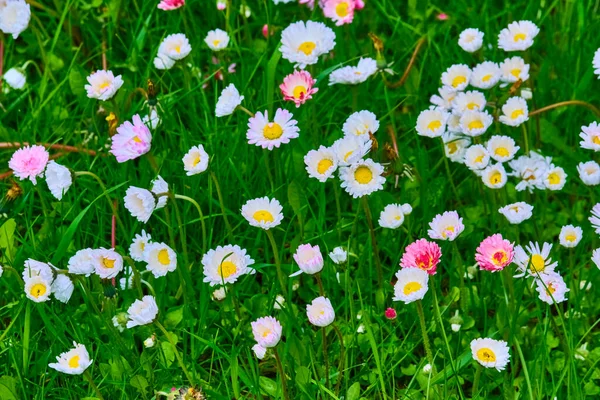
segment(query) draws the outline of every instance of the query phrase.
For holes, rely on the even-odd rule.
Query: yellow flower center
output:
[[[516,109],[518,110],[514,110],[511,114],[511,117],[512,119],[516,119],[520,116],[524,115],[524,111],[521,109]]]
[[[433,120],[435,121],[431,121],[427,126],[427,129],[431,130],[429,131],[434,131],[441,127],[442,125],[441,121],[439,120]]]
[[[561,181],[560,176],[556,173],[552,172],[554,173],[549,174],[548,179],[549,183],[552,185],[556,185],[560,183]]]
[[[297,99],[300,99],[305,96],[307,91],[306,87],[299,85],[300,86],[296,86],[293,91],[293,97]]]
[[[451,142],[447,144],[449,154],[453,154],[458,150],[458,146],[457,146],[456,142]]]
[[[356,181],[361,184],[367,184],[371,182],[373,178],[373,174],[369,167],[364,166],[360,166],[355,170],[354,175]]]
[[[163,265],[167,265],[171,262],[168,251],[167,249],[162,249],[158,252],[158,256],[157,256],[159,263]]]
[[[336,7],[336,14],[340,17],[342,18],[347,16],[348,14],[348,3],[346,2],[341,2],[343,3],[339,3]]]
[[[324,159],[320,160],[317,166],[317,172],[320,174],[324,174],[329,168],[333,166],[333,162],[329,159]]]
[[[77,368],[79,367],[79,363],[80,357],[79,355],[75,355],[69,359],[68,364],[70,368]]]
[[[501,157],[506,157],[510,155],[509,151],[504,147],[499,147],[495,149],[495,154]]]
[[[447,237],[448,233],[453,233],[455,230],[453,226],[449,226],[445,228],[445,229],[442,233],[442,237],[445,238]]]
[[[515,78],[519,78],[521,71],[521,70],[517,68],[510,70],[510,74],[514,76]]]
[[[476,108],[479,108],[479,104],[474,102],[471,102],[467,104],[467,109],[472,110]]]
[[[262,337],[265,338],[271,334],[271,330],[267,328],[265,328],[262,334]]]
[[[269,211],[265,210],[258,210],[260,211],[256,211],[253,215],[253,218],[258,222],[274,222],[274,218],[272,214]]]
[[[134,136],[133,139],[134,142],[137,143],[142,143],[142,141],[138,136]]]
[[[514,42],[516,42],[521,41],[526,39],[526,35],[523,33],[519,33],[514,36]]]
[[[464,83],[468,82],[467,81],[466,77],[461,75],[462,76],[456,76],[452,81],[452,86],[456,88],[457,87]]]
[[[404,286],[403,291],[405,295],[409,295],[412,293],[419,291],[422,287],[422,285],[418,282],[409,282]]]
[[[570,242],[574,242],[576,240],[576,236],[573,234],[568,234],[565,238],[566,241]]]
[[[176,53],[180,53],[181,51],[181,47],[180,45],[176,45],[174,48],[174,50]]]
[[[223,278],[225,279],[236,273],[237,269],[237,267],[233,262],[227,261],[223,261],[219,266],[218,271],[219,275]]]
[[[483,160],[484,156],[483,154],[478,156],[474,159],[474,163],[481,163]]]
[[[489,81],[492,77],[492,74],[487,74],[489,75],[486,75],[482,77],[482,81],[485,82]]]
[[[102,257],[102,264],[103,264],[105,268],[109,268],[110,269],[114,268],[115,260],[104,257]]]
[[[216,39],[214,40],[213,41],[213,46],[216,47],[219,45],[220,41],[221,40]]]
[[[106,81],[104,82],[99,85],[99,89],[102,90],[103,90],[110,86],[111,82],[110,81]]]
[[[283,132],[282,126],[275,122],[271,122],[273,123],[269,123],[264,127],[263,131],[263,135],[266,139],[273,140],[280,138],[282,136]]]
[[[545,260],[540,254],[536,254],[531,257],[530,262],[530,268],[531,272],[535,273],[538,272],[543,272],[545,268]]]
[[[304,52],[303,53],[307,56],[311,54],[316,47],[316,43],[312,42],[304,42],[298,47],[298,51]]]
[[[478,350],[476,354],[477,354],[478,359],[484,362],[495,362],[496,358],[495,354],[491,349],[487,348],[482,348]]]
[[[194,167],[201,162],[201,158],[199,154],[194,158],[194,159],[192,163],[192,164]]]
[[[600,145],[600,135],[597,135],[592,137],[592,142],[597,145]]]
[[[46,293],[47,289],[46,285],[45,285],[41,283],[37,283],[32,286],[30,290],[30,293],[33,297],[38,298],[42,296]]]
[[[552,283],[549,283],[547,286],[547,290],[546,290],[548,295],[552,295],[556,292],[556,288],[553,287]]]
[[[472,120],[468,125],[468,129],[472,130],[476,129],[480,129],[484,128],[484,125],[481,120]]]
[[[502,180],[502,176],[500,172],[496,171],[494,171],[491,175],[489,179],[490,183],[494,185],[497,184],[499,184]]]
[[[344,161],[347,161],[349,157],[353,154],[353,151],[351,151],[347,152],[344,156]]]

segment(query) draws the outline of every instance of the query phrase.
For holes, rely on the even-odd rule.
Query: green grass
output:
[[[285,329],[279,347],[291,399],[455,399],[468,398],[577,399],[600,395],[597,272],[589,257],[600,241],[587,220],[599,191],[580,182],[575,165],[599,156],[578,147],[580,127],[599,118],[586,108],[564,107],[541,114],[525,123],[531,149],[540,149],[570,176],[563,191],[515,192],[513,177],[501,191],[488,190],[465,166],[449,163],[459,198],[452,191],[439,142],[416,135],[414,122],[438,88],[441,73],[451,64],[503,60],[508,55],[497,48],[497,33],[513,20],[530,19],[542,29],[525,58],[531,62],[532,110],[574,98],[599,106],[599,84],[590,64],[599,45],[600,1],[425,1],[369,0],[352,25],[333,28],[337,37],[334,56],[308,68],[320,80],[316,96],[298,109],[282,101],[278,86],[294,67],[278,53],[280,30],[295,20],[325,20],[321,13],[293,4],[275,6],[271,1],[234,1],[225,13],[217,11],[213,0],[189,0],[183,9],[167,12],[156,9],[156,1],[127,0],[95,1],[56,0],[33,3],[30,27],[16,41],[5,35],[5,70],[28,62],[26,90],[0,94],[0,142],[56,143],[101,151],[94,157],[81,153],[63,154],[57,161],[76,171],[92,171],[105,182],[106,192],[89,176],[79,177],[60,203],[51,196],[44,183],[17,182],[24,191],[13,201],[3,201],[0,234],[0,262],[21,272],[26,258],[49,262],[65,270],[69,257],[80,248],[110,247],[112,210],[104,195],[118,201],[117,251],[125,255],[133,236],[144,228],[157,241],[168,243],[178,252],[179,271],[159,279],[142,275],[157,295],[160,317],[193,380],[213,399],[283,398],[274,357],[259,362],[254,355],[250,322],[263,315],[276,315]],[[85,344],[95,362],[88,370],[105,399],[153,399],[156,391],[189,385],[170,342],[153,324],[118,333],[109,320],[150,289],[145,285],[107,297],[111,285],[95,276],[75,280],[75,291],[67,306],[55,300],[38,304],[25,298],[20,280],[6,270],[0,279],[0,399],[79,399],[97,396],[84,377],[60,374],[47,366],[74,341]],[[378,255],[374,251],[362,202],[341,190],[338,178],[322,184],[307,176],[302,157],[309,151],[342,137],[341,125],[352,112],[364,109],[375,112],[382,124],[376,136],[380,148],[370,156],[380,161],[391,131],[396,135],[401,160],[413,168],[416,180],[387,178],[386,188],[367,197],[374,220]],[[346,265],[334,265],[328,258],[322,274],[324,288],[336,311],[336,324],[344,341],[343,351],[336,330],[327,327],[330,379],[326,384],[321,332],[307,322],[305,307],[319,292],[315,279],[306,275],[297,278],[299,289],[290,293],[283,311],[272,310],[279,291],[272,248],[265,232],[248,225],[239,210],[248,199],[264,196],[276,197],[284,207],[285,220],[273,233],[286,276],[298,269],[291,255],[301,243],[319,244],[324,255],[340,244],[353,253]],[[247,249],[259,272],[238,281],[222,303],[211,300],[212,289],[202,281],[203,238],[197,210],[189,202],[172,200],[143,226],[124,209],[122,199],[128,186],[148,187],[158,173],[168,181],[173,192],[196,199],[203,211],[208,249],[230,243],[222,209],[233,229],[233,243]],[[457,209],[467,228],[455,243],[440,242],[444,256],[423,305],[437,373],[430,376],[420,372],[427,362],[415,304],[393,303],[391,282],[406,244],[427,235],[428,224],[437,213]],[[533,241],[555,243],[551,254],[571,290],[568,301],[551,307],[539,300],[529,280],[512,278],[514,265],[503,273],[478,272],[460,286],[465,268],[474,264],[474,251],[483,238],[498,232],[520,245]],[[218,93],[227,83],[235,83],[245,97],[244,106],[253,111],[287,108],[299,122],[301,136],[271,153],[246,143],[247,115],[240,112],[218,120],[213,114]],[[151,156],[120,164],[105,149],[110,142],[105,117],[112,110],[121,122],[149,111],[142,91],[150,78],[156,86],[162,123],[153,136]],[[419,39],[426,39],[404,86],[386,88],[380,74],[355,87],[327,86],[327,72],[343,63],[376,54],[368,32],[383,39],[385,59],[397,73],[390,81],[399,80]],[[483,370],[478,394],[471,393],[477,367],[470,355],[469,342],[478,336],[507,340],[512,358],[506,371]],[[87,74],[102,67],[103,40],[109,69],[123,76],[125,83],[112,102],[89,100],[83,88]],[[151,64],[164,35],[185,32],[194,51],[166,73]],[[211,158],[210,169],[220,184],[222,203],[210,173],[187,177],[180,158],[195,144],[203,144]],[[415,208],[400,230],[392,231],[377,227],[378,214],[388,203],[409,203]],[[513,200],[534,204],[534,218],[512,227],[495,210]],[[216,66],[203,40],[209,28],[226,29],[233,39]],[[486,32],[484,51],[471,56],[457,46],[458,33],[471,26]],[[558,231],[565,224],[582,225],[585,239],[573,251],[558,246]],[[500,126],[502,133],[513,137],[523,149],[523,129]],[[235,62],[238,71],[217,82],[211,75]],[[457,310],[464,321],[460,332],[450,330],[450,319]],[[266,22],[278,31],[266,41],[260,32]],[[4,173],[13,150],[1,149],[0,160]],[[142,341],[155,332],[158,344],[145,350]],[[590,352],[582,361],[573,357],[584,342]],[[243,2],[253,11],[247,20],[237,12]],[[399,311],[393,322],[383,316],[387,306]],[[384,284],[378,285],[376,258],[381,260]],[[580,290],[581,279],[592,283],[590,291]],[[442,11],[451,17],[443,23],[434,17]],[[7,192],[14,181],[4,176],[3,187]]]

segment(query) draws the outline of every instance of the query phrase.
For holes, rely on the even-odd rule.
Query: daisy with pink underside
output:
[[[316,93],[319,89],[314,87],[316,80],[312,78],[311,74],[306,71],[295,71],[295,72],[285,77],[283,82],[280,86],[285,101],[293,101],[298,108],[308,100],[312,98],[312,94]]]
[[[249,129],[246,134],[249,144],[253,144],[269,150],[273,150],[273,148],[279,148],[281,144],[287,144],[292,139],[299,137],[299,129],[297,126],[297,121],[293,119],[293,115],[286,110],[280,108],[276,111],[273,123],[268,119],[268,110],[263,113],[257,112],[254,117],[250,118],[248,124]]]
[[[514,245],[509,241],[503,238],[501,234],[495,234],[482,241],[476,251],[475,258],[481,269],[493,272],[502,270],[512,262],[514,257]]]
[[[439,263],[442,255],[441,248],[434,242],[430,242],[425,239],[419,239],[406,247],[405,252],[402,257],[400,264],[402,268],[418,268],[426,272],[430,275],[435,275],[437,266]]]
[[[325,16],[335,22],[338,27],[344,24],[348,24],[352,23],[354,17],[355,1],[353,0],[326,0],[323,5],[323,12]]]
[[[9,167],[13,172],[15,176],[21,180],[29,179],[36,186],[38,176],[42,178],[49,159],[49,154],[43,146],[37,145],[32,146],[27,146],[17,150],[10,159],[9,163]]]
[[[148,152],[151,147],[152,136],[150,131],[147,126],[143,123],[139,115],[133,116],[133,124],[127,121],[117,128],[117,134],[112,137],[112,143],[110,152],[114,155],[119,163],[134,159]]]
[[[158,8],[162,10],[168,11],[169,10],[174,10],[184,6],[185,2],[185,0],[163,0],[158,4]]]

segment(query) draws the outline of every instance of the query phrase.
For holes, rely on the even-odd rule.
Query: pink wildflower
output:
[[[269,28],[268,24],[264,24],[266,25],[263,25],[262,29],[262,33],[265,38],[268,38],[269,34]]]
[[[165,11],[177,9],[181,7],[185,4],[185,0],[161,0],[159,4],[158,3],[158,8]]]
[[[49,159],[49,154],[43,146],[37,145],[27,146],[19,149],[14,153],[9,162],[9,167],[20,180],[30,179],[35,186],[37,182],[36,177],[42,177]]]
[[[348,24],[352,23],[354,17],[355,1],[353,0],[325,0],[323,7],[323,12],[326,17],[332,20],[339,26],[344,24]]]
[[[365,5],[363,0],[355,0],[354,3],[355,8],[356,10],[360,10],[364,8]]]
[[[395,309],[390,307],[385,310],[385,317],[390,320],[392,320],[396,319],[397,315],[397,313]]]
[[[143,123],[138,114],[133,117],[133,124],[127,121],[117,128],[117,134],[112,137],[112,141],[111,152],[116,158],[119,163],[134,159],[146,153],[150,150],[152,137],[151,133],[147,126]]]
[[[283,82],[280,87],[285,100],[293,101],[296,105],[298,107],[306,102],[306,100],[311,99],[313,94],[317,92],[319,88],[313,88],[313,85],[317,82],[312,77],[308,71],[296,71],[295,72],[285,77]]]
[[[514,253],[514,245],[509,241],[503,238],[501,234],[495,234],[482,241],[476,251],[477,251],[475,258],[481,269],[487,270],[493,272],[502,270],[513,261]]]
[[[441,21],[445,21],[449,19],[449,16],[445,13],[441,13],[437,15],[436,18]]]
[[[430,242],[425,239],[419,239],[406,247],[405,252],[402,257],[400,264],[403,268],[418,268],[425,271],[430,275],[434,275],[442,254],[441,249],[435,242]]]
[[[299,4],[306,4],[311,10],[315,8],[314,7],[315,0],[299,0]]]

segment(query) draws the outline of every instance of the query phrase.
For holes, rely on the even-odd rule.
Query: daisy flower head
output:
[[[21,147],[14,152],[8,164],[9,168],[13,171],[14,175],[21,180],[29,179],[35,186],[37,183],[37,177],[44,177],[44,171],[47,165],[49,158],[49,153],[43,146],[37,145]]]
[[[170,10],[174,10],[184,6],[185,2],[185,0],[161,0],[157,7],[162,10],[166,11]]]
[[[600,184],[600,166],[597,162],[593,161],[589,161],[584,163],[583,162],[578,164],[577,169],[579,173],[580,178],[584,184],[590,186],[594,186]]]
[[[71,173],[69,169],[59,164],[54,161],[50,161],[47,165],[45,173],[46,182],[50,191],[54,197],[60,201],[65,193],[66,193],[72,184],[73,181]]]
[[[480,144],[476,144],[471,146],[466,149],[464,157],[465,165],[470,169],[474,171],[479,171],[485,169],[489,165],[490,159],[490,154],[484,146]]]
[[[481,89],[489,89],[493,87],[500,81],[502,73],[500,67],[495,62],[485,61],[475,66],[472,72],[470,80],[470,84],[475,87]]]
[[[505,216],[508,221],[512,224],[519,224],[525,220],[531,218],[534,207],[525,202],[515,202],[517,203],[510,204],[500,208],[498,212]]]
[[[596,267],[600,269],[600,248],[596,249],[595,249],[592,254],[592,260],[596,266]]]
[[[298,273],[292,274],[295,276],[303,272],[310,275],[316,274],[322,270],[324,263],[323,257],[321,253],[318,245],[313,246],[310,244],[301,244],[297,249],[293,256],[300,269]]]
[[[451,88],[456,91],[463,91],[469,84],[472,72],[470,68],[466,65],[462,64],[455,64],[450,67],[442,74],[441,79],[443,84]]]
[[[114,155],[119,163],[135,159],[146,153],[151,149],[152,135],[148,127],[142,121],[139,115],[135,114],[132,119],[133,123],[126,121],[117,128],[117,133],[111,139],[112,143],[110,152]]]
[[[169,272],[175,271],[177,264],[177,256],[173,249],[164,243],[149,243],[144,247],[143,258],[147,265],[147,269],[157,278],[164,276]]]
[[[503,116],[501,114],[498,120],[506,125],[513,126],[519,126],[524,122],[528,120],[528,109],[526,101],[523,98],[515,96],[508,99],[506,103],[502,107]]]
[[[370,140],[370,135],[376,133],[380,125],[375,114],[367,110],[363,110],[351,114],[344,123],[342,129],[345,136],[356,136],[362,138],[364,142]]]
[[[560,167],[553,166],[545,172],[542,179],[544,184],[547,189],[555,191],[562,190],[566,183],[567,174],[565,173],[564,169]]]
[[[417,268],[403,268],[396,273],[397,281],[394,286],[394,294],[393,301],[401,301],[406,304],[423,299],[428,290],[428,283],[429,275],[427,272]]]
[[[148,221],[156,207],[156,199],[153,193],[146,189],[133,186],[130,186],[127,190],[124,199],[124,205],[133,217],[135,217],[139,222],[145,223]]]
[[[595,230],[596,233],[600,235],[600,203],[598,203],[592,208],[591,213],[591,217],[590,215],[589,220]]]
[[[416,124],[416,130],[418,135],[434,138],[437,137],[441,137],[446,130],[446,125],[450,115],[449,113],[440,108],[430,107],[432,108],[422,111],[418,116]]]
[[[60,372],[71,375],[80,375],[92,364],[93,360],[90,360],[89,354],[84,345],[73,342],[74,348],[66,352],[62,353],[56,357],[57,363],[50,363],[48,366]]]
[[[503,371],[509,362],[510,358],[509,349],[506,342],[501,340],[496,340],[488,338],[478,338],[471,341],[470,345],[473,358],[482,366],[488,368],[494,368],[498,371]]]
[[[249,200],[241,207],[241,212],[245,219],[253,226],[261,228],[265,230],[278,226],[280,224],[284,217],[282,212],[283,208],[277,199],[270,199],[265,196],[265,197]]]
[[[520,148],[511,137],[498,135],[493,135],[490,139],[487,144],[487,149],[491,157],[496,161],[501,163],[506,162],[512,160]]]
[[[156,130],[157,126],[160,124],[161,120],[155,108],[153,108],[150,113],[142,118],[142,122],[148,127],[152,130]]]
[[[241,96],[234,84],[230,84],[222,91],[217,101],[216,105],[215,114],[217,117],[221,117],[231,115],[244,99],[244,96]]]
[[[522,191],[528,189],[531,191],[536,188],[541,190],[546,189],[542,178],[551,165],[549,159],[531,150],[529,155],[525,155],[510,161],[509,165],[512,169],[511,176],[515,176],[521,179],[516,188],[517,191]]]
[[[431,239],[446,240],[454,241],[464,230],[463,220],[456,211],[446,211],[442,214],[436,215],[429,225],[430,229],[428,230],[428,234]]]
[[[600,80],[600,47],[595,53],[594,55],[592,64],[594,69],[594,73],[599,77]]]
[[[284,59],[294,63],[296,67],[303,69],[308,65],[317,63],[319,56],[330,52],[335,47],[335,33],[331,29],[321,22],[307,21],[299,21],[291,24],[282,31],[281,44],[280,50]]]
[[[498,47],[506,51],[522,51],[526,50],[533,45],[534,39],[539,32],[539,28],[533,22],[524,20],[525,21],[516,21],[509,24],[508,27],[503,29],[500,33],[498,39]]]
[[[310,150],[304,157],[305,168],[310,177],[318,179],[320,182],[324,182],[328,179],[332,177],[338,166],[337,158],[332,149],[321,145],[318,150]]]
[[[329,18],[339,26],[352,23],[354,15],[355,0],[323,0],[322,6],[325,17]]]
[[[501,188],[505,186],[507,181],[507,174],[504,167],[502,163],[498,163],[493,165],[490,165],[483,170],[481,176],[483,183],[488,187],[492,189],[497,189]]]
[[[493,117],[486,111],[476,111],[466,110],[460,118],[460,126],[463,133],[468,136],[473,137],[479,136],[485,133],[493,121]]]
[[[154,58],[153,63],[155,67],[156,68],[160,70],[168,70],[172,68],[175,64],[177,62],[166,54],[162,53],[158,53],[156,57]]]
[[[441,249],[437,243],[429,241],[425,239],[419,239],[406,247],[405,251],[400,262],[401,268],[417,268],[426,272],[430,275],[434,275],[442,255]]]
[[[63,274],[59,274],[53,282],[52,281],[51,290],[55,298],[59,301],[66,304],[71,297],[74,290],[74,286],[72,280],[68,276]]]
[[[17,90],[21,90],[25,87],[26,81],[26,77],[24,73],[21,69],[16,68],[12,68],[5,72],[2,78],[11,88]]]
[[[455,112],[461,114],[467,111],[483,111],[486,105],[486,100],[485,96],[482,92],[478,91],[468,91],[464,92],[460,92],[456,93],[452,103],[452,107]]]
[[[501,234],[495,234],[488,237],[481,242],[476,251],[475,259],[481,269],[493,272],[502,270],[512,262],[514,258],[514,245],[509,241],[503,238]]]
[[[471,53],[475,52],[481,48],[483,43],[484,33],[474,28],[468,28],[461,32],[458,42],[459,46],[465,51]]]
[[[204,41],[208,46],[212,50],[216,52],[220,51],[224,49],[228,46],[230,39],[228,34],[223,30],[219,29],[215,29],[208,32],[208,33]]]
[[[115,76],[112,71],[98,70],[87,77],[88,85],[85,85],[88,97],[104,101],[111,99],[115,95],[118,90],[124,83],[121,77],[121,75]]]
[[[138,326],[146,325],[152,323],[155,319],[159,310],[155,298],[150,295],[146,295],[141,300],[137,300],[127,309],[128,319],[126,326],[129,329]]]
[[[224,246],[218,246],[214,249],[209,250],[202,258],[201,262],[203,266],[204,277],[203,281],[208,283],[212,286],[235,283],[241,276],[253,274],[256,272],[250,265],[254,264],[254,260],[246,254],[246,250],[236,245],[226,245]]]
[[[150,235],[143,230],[142,229],[141,234],[136,234],[129,248],[129,254],[132,259],[139,262],[147,261],[144,256],[144,251],[149,243],[150,244],[152,239]]]
[[[255,344],[252,348],[252,349],[254,352],[256,357],[261,360],[264,359],[265,356],[267,351],[267,348],[263,347],[258,344]]]
[[[562,227],[559,236],[559,240],[560,244],[564,247],[571,248],[576,247],[582,239],[582,228],[571,225],[567,225]]]
[[[278,107],[273,122],[270,122],[267,110],[263,113],[259,112],[249,119],[248,124],[249,128],[246,135],[249,143],[270,150],[274,148],[279,148],[281,144],[287,144],[292,139],[299,137],[299,129],[297,125],[297,121],[293,119],[293,115],[288,111]]]
[[[377,72],[377,61],[371,58],[361,58],[356,66],[347,66],[334,70],[329,76],[329,85],[341,84],[348,85],[354,85],[365,82],[368,78]]]
[[[445,154],[451,161],[459,163],[464,163],[464,159],[467,148],[470,146],[471,142],[468,137],[467,137],[450,132],[445,132],[442,137],[444,142]]]
[[[157,202],[155,210],[162,208],[166,206],[168,200],[168,196],[163,195],[169,191],[168,184],[159,174],[152,182],[151,191],[153,194],[157,196]],[[162,196],[158,197],[159,193]]]
[[[166,36],[159,46],[158,53],[166,56],[171,59],[176,61],[184,58],[190,53],[192,49],[188,39],[185,34],[181,33],[173,34]]]
[[[430,103],[438,108],[442,109],[446,111],[452,108],[454,100],[459,92],[457,92],[448,86],[443,86],[438,89],[439,95],[432,95],[430,98]]]
[[[99,248],[93,251],[95,272],[101,279],[108,279],[116,277],[119,272],[123,270],[123,260],[122,256],[112,249]]]
[[[0,30],[6,34],[12,34],[13,39],[17,39],[20,34],[27,28],[31,17],[30,5],[24,0],[7,0],[4,2],[0,2]]]
[[[502,74],[501,81],[508,83],[513,83],[519,81],[519,80],[523,82],[529,79],[529,71],[530,67],[529,64],[526,64],[523,58],[516,56],[514,57],[505,59],[500,65],[501,73]]]
[[[567,287],[565,282],[561,275],[555,272],[551,272],[547,273],[539,274],[539,279],[536,280],[537,287],[536,288],[539,294],[539,299],[550,305],[563,302],[567,300],[566,293],[570,291]]]
[[[69,273],[73,274],[84,275],[88,277],[95,272],[95,257],[94,250],[89,248],[79,250],[69,259],[67,268],[68,268]]]
[[[312,99],[312,95],[318,91],[318,88],[313,87],[317,81],[311,77],[310,73],[306,71],[294,71],[293,73],[288,75],[284,78],[283,83],[279,86],[285,101],[293,101],[298,108],[308,100]]]
[[[27,259],[24,263],[24,270],[22,273],[23,280],[26,281],[29,279],[36,277],[40,277],[47,281],[52,282],[54,278],[54,274],[52,269],[50,265],[33,259]]]
[[[312,303],[307,305],[307,316],[310,323],[318,327],[325,327],[329,325],[334,321],[335,317],[335,312],[330,300],[328,298],[321,296],[313,300]]]
[[[184,167],[187,176],[192,176],[204,172],[208,167],[209,160],[209,156],[204,149],[203,145],[198,145],[192,147],[184,156],[182,160]]]
[[[348,252],[341,247],[338,246],[333,249],[329,254],[329,256],[334,263],[339,265],[344,263],[347,261],[348,253]]]
[[[24,289],[27,298],[35,302],[44,302],[48,300],[52,291],[51,287],[52,281],[43,276],[34,276],[30,278],[25,280]]]
[[[348,166],[340,169],[341,187],[345,189],[352,197],[357,198],[365,196],[382,189],[385,182],[385,177],[383,177],[384,168],[381,164],[377,163],[370,159],[363,160],[361,159]]]
[[[529,245],[524,248],[520,245],[516,246],[515,251],[514,263],[517,265],[517,269],[520,273],[514,277],[521,277],[526,275],[537,278],[539,274],[546,274],[554,271],[559,262],[553,262],[549,256],[553,245],[549,243],[543,243],[541,249],[538,243],[529,242]]]
[[[261,346],[265,348],[271,348],[276,346],[280,341],[282,333],[282,325],[274,317],[269,316],[265,317],[259,318],[257,320],[251,323],[252,330],[255,341]]]
[[[339,166],[348,166],[362,159],[371,150],[372,140],[364,141],[363,138],[355,135],[349,135],[335,141],[331,148],[335,155]]]
[[[582,132],[579,135],[582,140],[580,143],[580,148],[592,150],[596,152],[600,151],[600,124],[597,122],[593,122],[589,125],[580,127]]]
[[[412,207],[408,204],[389,204],[381,211],[378,223],[383,228],[396,229],[400,227],[403,223],[406,215],[409,215],[412,211]]]
[[[221,11],[225,10],[227,7],[227,0],[217,0],[217,1],[216,5],[218,10]]]

